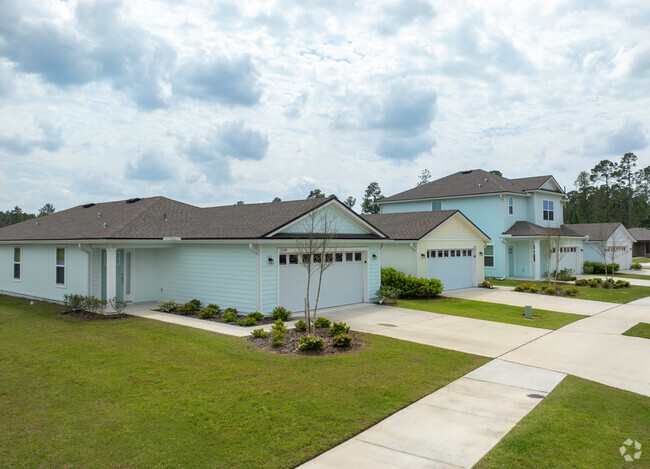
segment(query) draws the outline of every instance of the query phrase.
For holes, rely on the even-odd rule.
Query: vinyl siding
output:
[[[432,201],[408,201],[410,202],[389,203],[380,205],[380,213],[400,213],[407,212],[430,211],[432,208]],[[445,208],[443,201],[443,209]]]
[[[391,267],[408,275],[417,276],[416,267],[416,251],[407,243],[384,244],[380,251],[382,267]],[[417,249],[416,245],[413,246]]]
[[[356,234],[364,234],[371,231],[351,218],[349,214],[334,207],[330,206],[323,209],[328,221],[331,225],[332,231],[337,233]],[[285,229],[280,232],[282,233],[303,233],[310,230],[310,222],[308,218],[296,222]]]
[[[16,245],[22,247],[21,281],[13,281],[13,265],[14,245],[1,245],[0,250],[0,291],[6,294],[38,298],[61,302],[66,294],[81,294],[86,295],[88,291],[88,258],[86,253],[82,251],[75,245],[66,245],[66,267],[65,271],[66,283],[64,287],[57,286],[55,277],[56,245]]]
[[[534,214],[534,223],[540,226],[551,227],[559,227],[563,222],[563,205],[561,202],[561,196],[550,194],[534,193],[532,199]],[[552,200],[554,203],[554,219],[552,222],[543,220],[543,200]]]

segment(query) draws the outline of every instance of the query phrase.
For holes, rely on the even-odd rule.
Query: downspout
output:
[[[414,270],[416,278],[417,277],[419,277],[418,266],[417,246],[414,246],[414,243],[409,243],[409,245],[414,252],[414,266],[415,270]]]
[[[249,249],[257,255],[258,266],[257,273],[257,308],[261,313],[261,268],[262,270],[261,263],[261,242],[258,246],[258,251],[254,248],[252,243],[249,243]]]
[[[91,257],[91,251],[90,249],[86,249],[82,247],[81,243],[78,243],[78,247],[81,251],[87,253],[88,263],[87,288],[87,296],[91,296],[91,278],[92,274]]]

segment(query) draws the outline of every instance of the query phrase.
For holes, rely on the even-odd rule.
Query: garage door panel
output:
[[[445,291],[454,289],[471,287],[475,284],[473,280],[474,274],[474,264],[476,260],[473,255],[473,250],[461,249],[441,249],[439,250],[429,250],[427,256],[427,277],[440,279],[443,284]]]

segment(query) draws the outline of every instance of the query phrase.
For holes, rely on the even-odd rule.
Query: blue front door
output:
[[[515,265],[514,250],[514,246],[508,246],[508,254],[509,272],[509,276],[512,276],[511,277],[515,275]]]

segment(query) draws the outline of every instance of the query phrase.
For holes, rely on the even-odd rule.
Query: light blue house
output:
[[[492,240],[479,254],[483,259],[485,276],[498,278],[511,277],[540,279],[549,267],[554,271],[559,258],[559,269],[567,268],[581,272],[583,242],[586,237],[572,231],[563,224],[563,209],[567,199],[565,193],[555,179],[551,175],[514,179],[509,179],[479,169],[456,173],[381,200],[379,204],[382,214],[392,213],[449,210],[459,210]],[[557,240],[556,245],[549,244],[552,239]]]
[[[243,312],[260,311],[267,314],[279,304],[295,311],[303,311],[306,286],[305,251],[300,249],[300,240],[323,237],[322,221],[327,220],[329,233],[333,236],[327,258],[332,264],[324,272],[319,307],[374,301],[380,282],[379,245],[386,236],[335,198],[200,208],[162,197],[154,197],[84,205],[0,229],[0,293],[62,302],[65,294],[91,295],[104,299],[116,297],[129,302],[168,301],[186,302],[193,298],[224,307],[234,307]],[[314,230],[310,224],[316,217],[321,222]],[[317,264],[321,260],[311,256],[310,260]]]

